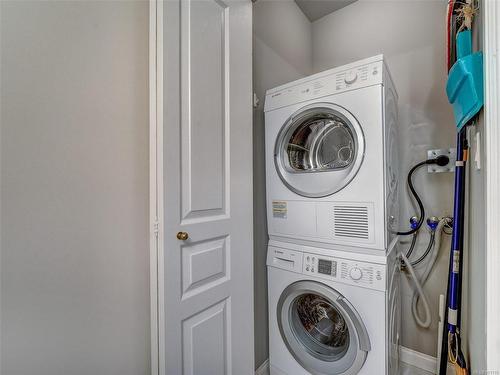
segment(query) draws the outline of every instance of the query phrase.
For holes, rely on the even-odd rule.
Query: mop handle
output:
[[[455,169],[454,213],[453,227],[450,256],[449,265],[449,272],[446,297],[445,321],[443,325],[440,362],[439,367],[440,368],[439,375],[445,375],[447,371],[448,354],[451,349],[448,344],[449,332],[455,333],[460,319],[458,306],[460,301],[458,295],[460,280],[459,274],[460,268],[460,258],[463,241],[464,202],[465,178],[465,162],[466,156],[463,151],[465,143],[466,128],[464,126],[457,135],[457,159]]]
[[[467,158],[467,152],[465,149],[465,138],[466,128],[462,128],[457,137],[457,159],[455,169],[455,187],[453,232],[452,237],[449,270],[449,289],[448,312],[448,331],[452,334],[456,333],[456,329],[460,324],[459,310],[461,285],[461,266],[463,246],[464,232],[465,169]]]

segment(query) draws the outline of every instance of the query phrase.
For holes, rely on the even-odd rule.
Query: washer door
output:
[[[275,163],[278,174],[286,186],[295,193],[307,197],[322,197],[330,195],[344,188],[354,178],[360,167],[363,159],[365,146],[362,130],[358,122],[352,114],[342,107],[329,103],[316,103],[302,108],[293,114],[286,122],[279,132],[275,146]]]
[[[357,374],[364,364],[367,353],[371,348],[367,331],[359,315],[351,304],[339,293],[323,284],[313,281],[300,281],[288,286],[283,292],[278,302],[277,311],[277,320],[282,338],[291,354],[304,369],[314,375],[352,375]]]

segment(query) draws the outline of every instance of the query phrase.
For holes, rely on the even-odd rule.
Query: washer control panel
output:
[[[309,275],[313,275],[321,278],[338,281],[349,284],[362,286],[375,289],[385,290],[386,279],[385,270],[385,265],[362,262],[358,261],[332,257],[310,253],[304,253],[303,258],[303,273]]]

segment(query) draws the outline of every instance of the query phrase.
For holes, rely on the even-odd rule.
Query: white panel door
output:
[[[168,0],[159,5],[160,12],[163,17],[159,51],[162,71],[159,75],[163,110],[163,175],[164,225],[162,229],[164,248],[163,256],[159,257],[159,372],[167,374],[234,375],[254,374],[253,345],[253,265],[252,208],[251,7],[251,1],[219,0]]]

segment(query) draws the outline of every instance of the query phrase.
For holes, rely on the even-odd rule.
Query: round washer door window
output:
[[[340,190],[350,183],[360,168],[364,153],[364,139],[360,125],[351,113],[339,106],[329,103],[317,103],[302,108],[292,115],[286,122],[278,135],[275,147],[275,162],[277,171],[284,184],[291,190],[300,195],[308,197],[321,197],[330,195]]]
[[[282,294],[278,303],[277,314],[278,324],[282,338],[291,354],[304,369],[314,375],[352,375],[357,374],[364,364],[367,353],[370,349],[370,341],[365,327],[358,313],[341,294],[323,284],[312,281],[299,281],[287,287]]]

